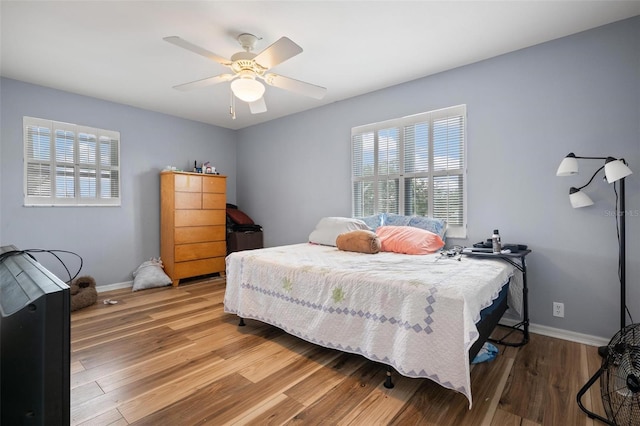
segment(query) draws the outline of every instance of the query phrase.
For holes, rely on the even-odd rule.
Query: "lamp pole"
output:
[[[625,207],[625,178],[623,177],[620,181],[620,200],[619,204],[620,208],[619,215],[620,224],[619,249],[619,266],[620,288],[621,292],[620,297],[621,302],[620,323],[620,329],[624,328],[626,324],[626,266],[625,221],[626,212]]]

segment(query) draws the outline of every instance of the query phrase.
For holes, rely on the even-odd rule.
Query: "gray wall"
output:
[[[133,280],[131,274],[144,260],[159,256],[159,173],[167,164],[182,168],[193,167],[194,159],[209,161],[223,174],[228,176],[228,199],[235,202],[236,172],[236,132],[201,123],[178,118],[3,78],[0,82],[1,115],[0,184],[0,245],[12,244],[21,249],[41,248],[72,251],[79,254],[85,262],[80,274],[92,275],[100,286]],[[23,143],[22,116],[31,116],[119,131],[121,135],[121,153],[122,205],[118,207],[23,207]],[[51,255],[37,255],[38,260],[63,280],[68,280],[66,273]],[[77,269],[78,263],[74,257],[61,255],[71,270]]]
[[[614,217],[615,197],[612,187],[598,179],[586,189],[596,204],[590,208],[572,209],[568,201],[569,186],[583,186],[601,163],[584,161],[580,164],[582,172],[577,177],[557,178],[554,173],[563,157],[572,150],[576,155],[624,157],[636,173],[627,179],[627,304],[636,322],[640,320],[640,238],[640,17],[635,18],[589,31],[253,127],[238,131],[238,204],[265,229],[265,245],[272,246],[306,241],[316,222],[323,216],[349,216],[351,212],[350,196],[350,129],[355,126],[464,103],[468,106],[468,239],[449,242],[466,246],[489,237],[493,228],[499,228],[504,242],[527,243],[534,252],[528,257],[531,321],[537,324],[608,338],[619,328],[619,285],[617,281],[617,243]],[[565,319],[552,317],[553,301],[565,303]]]

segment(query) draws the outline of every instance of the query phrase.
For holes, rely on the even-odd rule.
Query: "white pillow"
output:
[[[365,222],[359,219],[343,217],[323,217],[318,223],[309,236],[309,242],[322,245],[332,246],[336,246],[336,240],[337,236],[343,233],[356,230],[369,230],[369,228]]]
[[[171,279],[164,271],[162,261],[159,259],[153,259],[143,262],[133,273],[134,281],[132,291],[136,291],[144,289],[166,286],[172,283]]]

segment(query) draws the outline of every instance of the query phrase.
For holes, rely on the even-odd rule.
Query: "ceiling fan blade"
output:
[[[219,75],[202,79],[191,82],[178,85],[172,88],[183,91],[186,91],[199,88],[204,87],[215,84],[232,80],[234,76],[230,74],[223,74]]]
[[[177,36],[169,36],[162,39],[174,45],[178,46],[215,61],[223,65],[228,66],[232,63],[230,60],[221,57],[199,46],[193,44]]]
[[[301,47],[287,37],[282,37],[258,54],[254,59],[258,64],[267,69],[269,69],[297,55],[303,51]]]
[[[271,73],[264,76],[264,79],[266,83],[272,86],[287,90],[317,99],[322,99],[326,93],[327,89],[323,87],[275,74]]]
[[[256,114],[266,112],[267,110],[266,104],[263,96],[259,99],[253,102],[249,103],[250,110],[252,114]]]

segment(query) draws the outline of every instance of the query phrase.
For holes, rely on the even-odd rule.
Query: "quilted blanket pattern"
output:
[[[480,318],[480,311],[496,298],[501,288],[516,269],[505,261],[464,257],[460,261],[433,255],[418,256],[384,252],[371,254],[340,251],[336,248],[306,243],[232,253],[227,258],[227,282],[224,304],[225,311],[242,317],[255,319],[274,325],[293,335],[322,346],[362,355],[369,359],[389,365],[405,376],[428,378],[447,388],[463,393],[472,404],[468,350],[479,336],[475,324]]]

